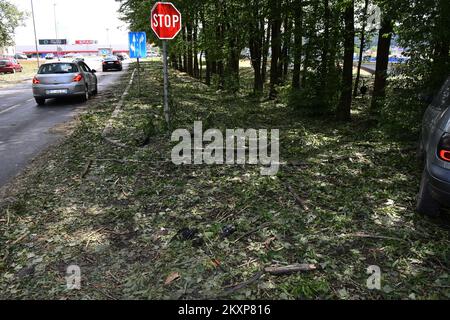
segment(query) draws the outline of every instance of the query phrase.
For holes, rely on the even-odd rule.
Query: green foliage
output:
[[[19,11],[17,7],[9,2],[8,0],[0,0],[0,48],[14,44],[14,35],[15,29],[23,24],[25,13]]]

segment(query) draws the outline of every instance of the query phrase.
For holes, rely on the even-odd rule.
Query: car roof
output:
[[[66,61],[58,61],[54,62],[48,62],[41,65],[41,66],[53,64],[78,64],[78,61],[70,61],[72,62]]]

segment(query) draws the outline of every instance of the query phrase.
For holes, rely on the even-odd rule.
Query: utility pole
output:
[[[35,18],[34,11],[33,0],[31,0],[31,4],[33,20],[34,33],[35,39],[35,46],[37,58],[38,69],[40,67],[39,62],[39,58],[38,43],[36,29]]]
[[[56,3],[54,3],[54,22],[55,28],[56,42],[58,43],[58,32],[57,27],[56,10]],[[58,44],[57,43],[56,45],[56,49],[57,53],[58,61],[60,60],[58,48]]]
[[[107,28],[106,27],[107,37],[107,43],[109,47],[110,51],[110,54],[114,53],[112,51],[112,49],[109,35],[109,30],[111,29]]]

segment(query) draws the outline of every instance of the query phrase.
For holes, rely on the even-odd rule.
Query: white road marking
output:
[[[33,98],[29,99],[28,98],[27,102],[30,102],[34,100]]]
[[[19,104],[17,105],[15,105],[4,110],[0,112],[0,114],[2,114],[14,109],[20,106]]]

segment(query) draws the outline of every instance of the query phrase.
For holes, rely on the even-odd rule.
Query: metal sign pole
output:
[[[170,128],[170,118],[169,97],[169,86],[168,71],[168,67],[167,40],[163,40],[163,61],[164,69],[163,67],[164,79],[164,111],[165,119],[169,128]]]
[[[141,59],[137,58],[137,62],[138,74],[138,97],[140,97],[141,93],[141,84],[140,67],[140,60]]]
[[[38,68],[39,70],[40,65],[39,58],[38,43],[36,31],[36,27],[34,11],[33,0],[31,0],[32,15],[33,19],[33,24],[35,40],[35,46],[37,58],[37,62]]]

